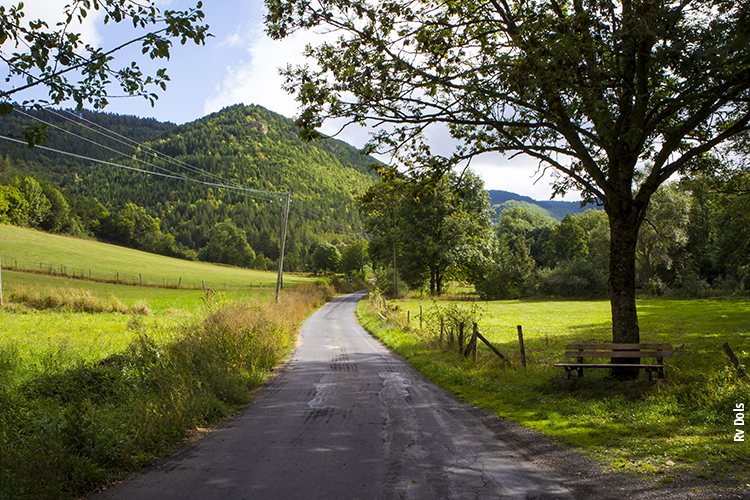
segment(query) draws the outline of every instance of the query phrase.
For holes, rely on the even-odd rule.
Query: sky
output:
[[[262,0],[204,0],[203,11],[213,37],[209,38],[204,46],[197,46],[191,42],[183,46],[177,43],[172,47],[170,61],[158,60],[154,63],[140,55],[140,50],[119,53],[113,66],[122,67],[135,59],[144,69],[166,67],[170,79],[166,92],[158,92],[159,98],[153,108],[145,99],[129,97],[113,98],[105,111],[122,114],[150,117],[179,124],[190,122],[234,104],[256,104],[293,119],[299,110],[294,98],[281,89],[282,81],[278,68],[307,62],[302,54],[305,44],[318,44],[324,35],[318,33],[300,32],[282,41],[273,41],[265,34],[263,22],[265,10]],[[552,178],[548,175],[538,178],[536,161],[522,156],[511,160],[498,154],[487,154],[473,160],[469,167],[483,178],[486,188],[510,191],[540,200],[550,199]],[[130,27],[103,23],[101,14],[92,11],[79,29],[86,41],[107,48],[118,46],[135,32]],[[25,2],[26,19],[44,19],[51,23],[62,18],[63,7],[71,0],[34,0]],[[347,128],[336,137],[357,147],[363,146],[370,131],[359,128]],[[434,151],[443,154],[450,153],[451,140],[447,133],[436,132],[429,138]],[[195,6],[196,0],[158,0],[157,5],[162,9],[182,10]],[[333,134],[339,130],[333,123],[322,128],[322,133]],[[578,199],[573,193],[566,200]]]

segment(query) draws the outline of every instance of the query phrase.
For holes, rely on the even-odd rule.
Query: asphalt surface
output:
[[[279,499],[569,499],[574,497],[557,475],[524,459],[448,393],[429,382],[371,337],[356,321],[353,313],[362,294],[352,294],[331,302],[311,316],[301,329],[300,343],[286,367],[257,396],[252,405],[201,440],[118,485],[91,497],[95,500],[156,499],[206,500]]]

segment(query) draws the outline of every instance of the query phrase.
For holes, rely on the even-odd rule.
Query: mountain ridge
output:
[[[521,207],[525,209],[542,213],[558,221],[562,220],[567,214],[575,215],[583,212],[589,209],[602,209],[592,205],[581,206],[582,201],[540,200],[536,200],[531,197],[503,190],[497,190],[493,189],[488,191],[492,205],[498,214],[502,209]]]

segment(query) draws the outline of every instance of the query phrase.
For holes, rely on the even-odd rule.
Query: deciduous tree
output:
[[[165,69],[159,69],[152,75],[145,75],[135,61],[118,68],[114,61],[117,53],[132,45],[139,45],[142,53],[152,59],[168,59],[174,39],[185,45],[189,40],[201,45],[209,35],[207,25],[199,24],[203,21],[202,2],[197,2],[196,7],[184,11],[160,10],[154,0],[73,0],[64,8],[63,19],[52,26],[43,19],[25,19],[24,3],[0,7],[0,58],[7,67],[6,83],[0,91],[0,114],[12,113],[14,101],[38,108],[50,104],[59,104],[72,99],[80,110],[87,102],[97,109],[103,109],[108,103],[111,82],[115,80],[126,95],[145,97],[153,104],[158,96],[151,90],[155,87],[165,90],[169,78]],[[76,30],[92,11],[104,11],[103,23],[131,23],[136,31],[133,37],[111,47],[98,47],[85,42]],[[40,143],[45,133],[40,127],[29,127],[26,134],[30,146]],[[44,89],[45,98],[25,97],[31,89]]]
[[[405,165],[436,165],[429,146],[421,139],[428,125],[444,124],[459,144],[452,155],[436,163],[445,166],[486,152],[522,153],[540,161],[540,168],[554,168],[559,174],[555,192],[582,189],[586,199],[604,204],[611,230],[609,286],[614,342],[628,343],[640,341],[635,299],[635,258],[638,235],[653,193],[670,177],[729,138],[748,129],[750,90],[750,3],[732,0],[445,0],[417,2],[409,0],[339,0],[265,0],[269,10],[266,23],[269,35],[278,40],[300,29],[331,29],[339,36],[305,51],[315,65],[285,68],[286,86],[303,104],[298,123],[310,134],[327,119],[345,118],[351,122],[389,125],[373,136],[369,149],[395,153]]]

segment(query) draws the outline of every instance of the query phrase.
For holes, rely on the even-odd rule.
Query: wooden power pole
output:
[[[288,190],[286,194],[285,204],[282,216],[282,224],[280,240],[280,250],[278,272],[276,290],[276,302],[280,301],[279,300],[280,291],[283,285],[283,262],[285,247],[285,243],[289,210],[290,202],[290,191]]]

